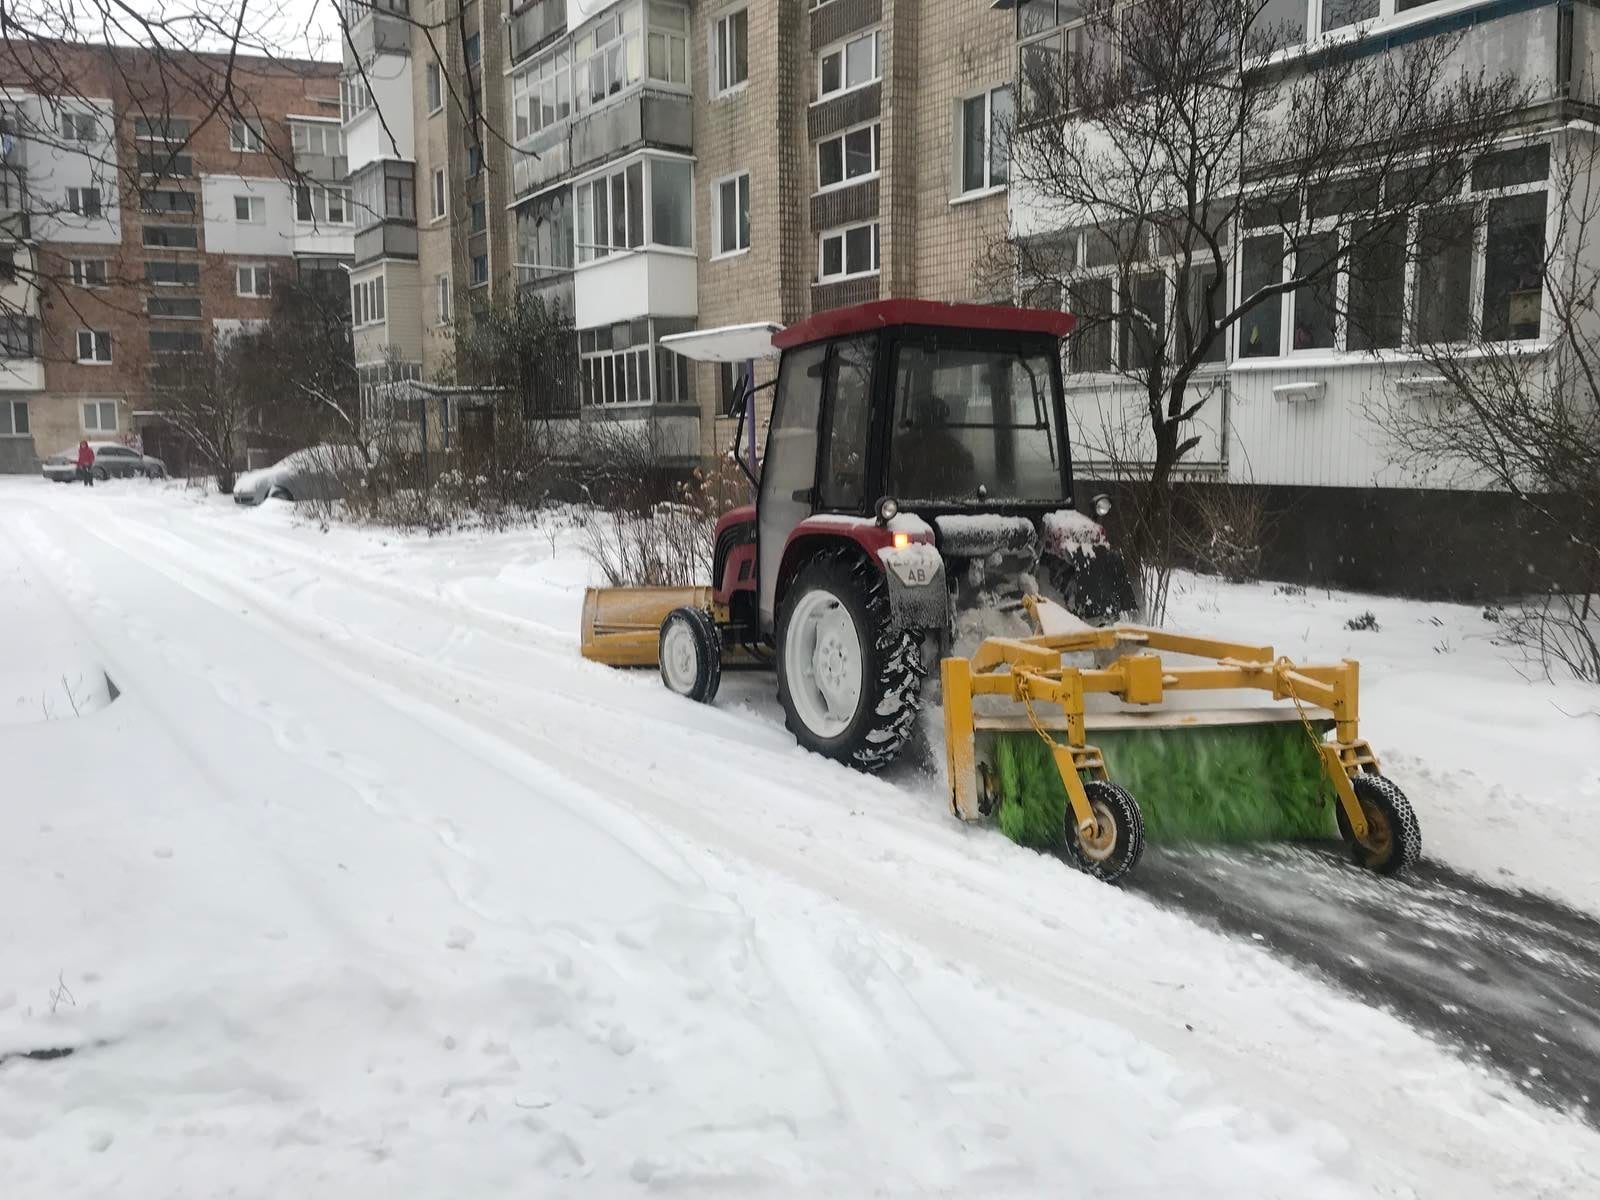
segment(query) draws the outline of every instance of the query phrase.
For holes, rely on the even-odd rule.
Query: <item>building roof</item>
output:
[[[772,343],[778,350],[892,326],[926,326],[1002,332],[1049,334],[1061,338],[1072,331],[1077,318],[1061,311],[990,305],[954,304],[922,300],[883,300],[820,312],[773,335]]]

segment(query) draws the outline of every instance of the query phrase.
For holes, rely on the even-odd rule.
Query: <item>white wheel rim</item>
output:
[[[833,594],[820,588],[800,598],[789,620],[783,653],[787,686],[797,716],[814,735],[830,739],[843,733],[854,718],[861,696],[864,657],[860,639],[851,615]]]
[[[699,674],[698,650],[694,636],[685,620],[679,619],[670,622],[662,639],[661,650],[661,666],[664,677],[669,688],[676,693],[687,695],[693,690]]]

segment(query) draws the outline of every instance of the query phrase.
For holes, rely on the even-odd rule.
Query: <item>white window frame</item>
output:
[[[430,59],[425,66],[425,101],[428,106],[427,115],[432,116],[442,112],[444,108],[444,91],[442,66],[437,59]]]
[[[994,175],[995,149],[993,99],[1001,91],[1012,95],[1012,113],[1015,120],[1015,99],[1011,85],[1007,83],[988,87],[968,94],[955,101],[954,122],[954,175],[952,193],[958,199],[968,199],[991,195],[1004,190],[1009,186],[1009,155],[1007,159],[1006,178],[997,182]],[[965,178],[966,168],[967,130],[965,126],[967,103],[979,99],[983,100],[984,123],[982,172],[984,181],[977,187],[967,188]]]
[[[315,121],[303,119],[295,119],[290,121],[292,149],[298,153],[326,157],[341,157],[345,152],[341,127],[335,123]],[[313,132],[319,145],[314,148],[311,143]],[[331,137],[334,141],[334,147],[330,150],[327,141]]]
[[[652,246],[651,209],[652,201],[648,155],[638,155],[576,181],[573,186],[575,261],[580,268],[615,255],[635,253]],[[625,211],[631,184],[627,177],[629,170],[636,164],[641,167],[641,225],[638,245],[613,245],[609,239],[614,227],[614,208],[610,201],[614,191],[612,181],[619,176],[623,179]],[[597,208],[593,200],[593,185],[604,182],[607,202],[606,242],[594,241],[593,223]],[[585,217],[589,227],[585,228]]]
[[[747,5],[730,9],[718,15],[712,22],[710,50],[710,80],[713,98],[734,96],[748,85],[750,40],[749,35],[750,11]],[[744,55],[745,74],[740,80],[731,79],[735,64],[734,47],[731,35],[734,19],[742,14],[744,18],[743,25],[745,38]]]
[[[242,153],[261,153],[265,151],[265,137],[262,130],[245,118],[235,117],[230,121],[229,132],[229,147],[231,151]]]
[[[689,48],[693,19],[693,15],[688,6],[673,0],[646,0],[645,9],[644,78],[669,88],[691,90],[693,81],[692,56]],[[666,60],[666,77],[651,74],[650,61],[651,43],[660,38]],[[653,24],[652,20],[658,9],[677,9],[684,15],[681,24],[675,28]],[[675,46],[681,55],[684,77],[680,80],[671,79]]]
[[[469,290],[488,286],[491,278],[488,256],[487,252],[476,255],[469,255]],[[484,269],[480,279],[476,269],[479,261],[483,261]]]
[[[80,403],[80,417],[82,430],[91,433],[117,433],[120,416],[118,403],[114,400],[85,400]],[[107,407],[110,411],[112,422],[109,427],[104,424],[102,418]]]
[[[271,268],[265,263],[242,263],[235,265],[236,285],[236,295],[242,298],[262,299],[271,297]],[[247,273],[250,282],[247,290],[245,283]],[[262,281],[266,280],[266,288],[262,289]]]
[[[431,221],[438,222],[445,220],[448,216],[449,207],[448,178],[444,167],[433,168],[430,178],[430,189]]]
[[[66,188],[66,207],[69,212],[87,219],[101,219],[105,212],[105,199],[99,187],[78,186]],[[85,200],[90,195],[94,197],[95,210],[92,214],[86,211]]]
[[[745,231],[746,244],[727,247],[722,244],[723,188],[731,184],[734,188],[735,202],[737,206],[739,181],[744,180],[747,204],[753,204],[753,186],[750,171],[745,170],[726,175],[713,182],[711,191],[712,199],[712,253],[710,258],[714,261],[738,256],[749,253],[752,230],[748,226]],[[736,212],[735,241],[739,237]]]
[[[870,221],[854,223],[823,231],[818,237],[817,284],[828,284],[876,276],[881,272],[881,239],[880,221],[876,219]],[[848,268],[847,245],[846,234],[861,228],[870,228],[872,232],[872,267],[866,270],[851,272]],[[826,274],[824,268],[826,243],[836,238],[840,244],[841,273],[832,275]]]
[[[104,288],[108,286],[109,268],[109,260],[101,258],[86,259],[82,258],[69,259],[69,270],[73,286],[88,289]],[[98,264],[100,269],[98,280],[92,278],[91,264]]]
[[[99,123],[95,114],[71,109],[62,109],[59,114],[58,128],[59,134],[63,141],[79,144],[89,145],[99,141]],[[87,124],[87,136],[82,136]]]
[[[112,365],[114,356],[111,331],[99,329],[79,328],[76,332],[76,362],[81,365]],[[88,356],[84,353],[86,336],[88,340]],[[100,354],[103,347],[104,357]]]
[[[881,28],[875,27],[869,30],[854,32],[842,39],[820,50],[817,55],[815,73],[817,104],[878,83],[881,79]],[[848,47],[870,38],[873,44],[873,71],[870,78],[851,84],[848,79]],[[825,91],[822,83],[826,60],[838,55],[841,87],[832,91]]]
[[[446,274],[438,274],[435,281],[436,326],[446,326],[452,321],[452,285],[450,276]]]
[[[31,421],[27,400],[0,400],[0,412],[9,422],[6,430],[0,431],[0,437],[31,437]],[[19,412],[23,415],[20,424],[26,427],[19,430],[17,416]]]
[[[376,275],[365,279],[352,281],[352,324],[359,327],[381,324],[386,321],[384,288],[385,276],[382,271]]]
[[[881,174],[881,118],[874,119],[847,128],[818,141],[815,146],[816,194],[821,194],[854,186],[879,178]],[[845,143],[849,136],[863,130],[872,130],[872,168],[869,173],[853,176],[843,173],[839,182],[828,184],[822,181],[822,153],[824,147],[838,141],[840,148],[841,172],[847,172],[848,159],[845,150]]]
[[[266,200],[264,196],[237,195],[233,196],[236,223],[255,224],[264,224],[266,220]],[[241,201],[244,202],[245,216],[239,216]]]

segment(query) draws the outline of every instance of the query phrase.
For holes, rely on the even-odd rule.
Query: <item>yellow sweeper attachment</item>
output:
[[[668,587],[587,588],[583,606],[580,650],[584,658],[615,667],[653,667],[658,665],[658,645],[663,624],[670,613],[679,608],[689,608],[711,611],[714,607],[709,587],[672,588]]]
[[[952,807],[965,820],[994,817],[1012,839],[1038,848],[1062,850],[1085,871],[1110,881],[1126,874],[1136,863],[1146,835],[1159,842],[1343,836],[1360,864],[1385,874],[1410,866],[1421,851],[1417,822],[1402,792],[1380,774],[1377,758],[1358,730],[1359,664],[1349,660],[1329,665],[1301,665],[1276,656],[1271,649],[1125,625],[1019,638],[989,638],[971,656],[944,659],[941,674]],[[1206,706],[1242,696],[1256,702],[1234,707]],[[1043,602],[1028,602],[1038,628]]]

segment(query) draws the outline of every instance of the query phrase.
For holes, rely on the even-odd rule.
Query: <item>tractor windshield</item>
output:
[[[1050,359],[1046,353],[934,347],[905,342],[898,350],[889,472],[890,493],[902,502],[968,503],[1001,502],[1056,504],[1064,498]]]

